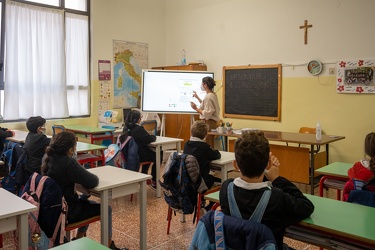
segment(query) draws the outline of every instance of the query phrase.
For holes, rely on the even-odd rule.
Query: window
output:
[[[90,111],[89,48],[89,31],[88,0],[61,1],[51,0],[36,0],[20,2],[0,0],[5,7],[5,23],[2,27],[1,38],[5,46],[4,65],[4,69],[1,73],[2,86],[1,90],[1,111],[6,121],[26,119],[32,116],[40,115],[46,118],[63,118],[89,115]],[[63,9],[62,5],[70,9]]]

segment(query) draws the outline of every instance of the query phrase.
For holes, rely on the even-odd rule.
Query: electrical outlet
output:
[[[336,73],[336,68],[329,68],[329,75],[335,75]]]

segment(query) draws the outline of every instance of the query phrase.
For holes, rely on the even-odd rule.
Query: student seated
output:
[[[347,201],[349,197],[351,191],[356,189],[360,189],[363,187],[358,187],[356,188],[354,179],[359,184],[364,184],[369,182],[369,185],[366,185],[365,189],[371,191],[375,191],[375,132],[372,132],[366,135],[364,145],[364,149],[366,157],[359,162],[356,162],[348,171],[348,177],[351,179],[346,182],[344,187],[343,196],[343,201]]]
[[[0,152],[3,152],[4,148],[4,142],[5,138],[9,137],[13,137],[14,136],[14,132],[10,130],[9,130],[6,128],[1,128],[0,126],[0,141],[1,139],[0,146]]]
[[[270,228],[278,244],[278,249],[283,249],[283,239],[285,228],[302,220],[310,216],[314,210],[314,206],[310,200],[291,182],[283,177],[279,176],[279,163],[276,157],[271,154],[269,143],[262,131],[249,131],[243,133],[241,137],[235,142],[235,158],[242,176],[235,179],[228,179],[222,184],[220,192],[220,203],[222,211],[225,215],[230,215],[230,212],[227,193],[228,183],[233,182],[233,188],[235,200],[241,214],[242,218],[248,220],[254,211],[264,192],[270,189],[272,193],[262,218],[261,223]],[[293,166],[284,166],[288,168]]]
[[[24,146],[23,146],[26,152],[27,156],[27,164],[25,170],[26,175],[24,179],[28,179],[31,174],[35,172],[41,173],[42,159],[44,155],[46,147],[50,144],[51,139],[45,135],[46,130],[45,126],[46,120],[40,116],[30,117],[26,122],[26,126],[29,132],[25,140]]]
[[[42,173],[48,176],[57,182],[61,189],[68,206],[68,210],[67,219],[69,223],[78,222],[100,214],[100,204],[94,202],[86,199],[80,199],[75,189],[75,185],[78,184],[87,189],[91,189],[97,186],[99,182],[99,180],[97,176],[89,172],[78,163],[75,158],[77,153],[76,148],[76,137],[74,133],[67,131],[63,131],[53,137],[50,145],[46,149],[46,155],[42,168]],[[112,211],[109,207],[109,239],[108,246],[112,249],[118,250],[111,238],[112,238]],[[84,236],[89,226],[85,226],[79,229],[75,238],[80,238]]]
[[[139,162],[154,162],[151,172],[152,178],[151,182],[148,182],[149,187],[156,191],[156,153],[149,148],[148,145],[156,140],[156,136],[149,134],[140,123],[142,118],[141,113],[137,110],[131,110],[127,115],[125,119],[125,124],[122,135],[120,137],[120,142],[122,143],[126,140],[129,135],[134,139],[138,146],[138,150]],[[142,165],[142,173],[148,173],[149,165]]]
[[[209,144],[204,141],[206,137],[208,132],[208,125],[202,121],[195,121],[191,129],[191,136],[189,140],[185,143],[183,153],[192,155],[195,157],[199,164],[200,173],[208,188],[211,189],[216,182],[216,185],[220,185],[221,179],[210,174],[210,167],[209,165],[212,160],[220,159],[221,155],[219,151],[211,148]],[[206,211],[211,209],[211,208],[214,203],[210,201],[210,204],[204,208]]]

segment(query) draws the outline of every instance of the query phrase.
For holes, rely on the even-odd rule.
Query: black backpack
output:
[[[177,152],[171,154],[165,167],[163,177],[163,181],[159,180],[161,186],[164,193],[164,198],[167,203],[174,211],[185,214],[192,214],[196,208],[198,189],[204,184],[199,192],[201,193],[207,190],[207,188],[199,173],[199,165],[194,156],[186,154],[179,155]]]

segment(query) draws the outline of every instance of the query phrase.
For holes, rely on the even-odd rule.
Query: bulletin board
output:
[[[281,64],[276,64],[274,65],[240,66],[223,66],[223,113],[224,118],[237,118],[281,121]]]

